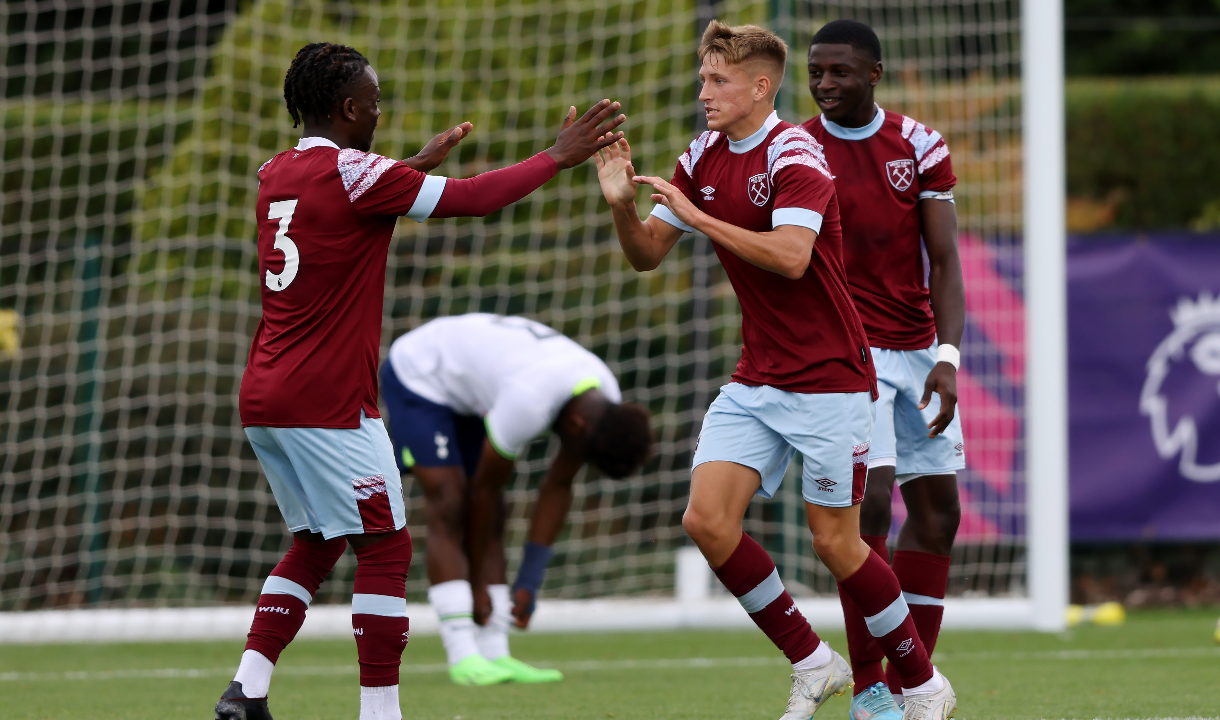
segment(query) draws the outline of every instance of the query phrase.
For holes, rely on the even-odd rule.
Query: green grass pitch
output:
[[[514,636],[514,653],[526,661],[563,668],[568,678],[556,685],[459,688],[448,684],[438,638],[413,638],[403,658],[402,705],[406,720],[537,720],[579,718],[594,720],[772,720],[782,714],[788,687],[788,668],[764,637],[758,632],[684,632]],[[1220,649],[1212,638],[1218,611],[1136,612],[1123,627],[1082,627],[1060,635],[1008,632],[945,632],[934,659],[958,689],[960,720],[1019,718],[1220,718]],[[213,704],[234,670],[242,642],[0,646],[0,691],[6,720],[210,719]],[[278,720],[332,720],[358,717],[356,650],[351,640],[301,641],[285,651],[272,685],[271,708]],[[835,697],[819,713],[819,717],[846,718],[848,702]],[[834,648],[846,650],[842,632],[824,633]]]

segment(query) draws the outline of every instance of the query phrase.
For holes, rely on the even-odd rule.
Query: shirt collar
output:
[[[301,151],[307,150],[316,147],[329,147],[338,150],[338,145],[329,139],[317,136],[312,136],[308,137],[303,137],[297,145],[295,149]]]
[[[729,140],[729,147],[730,151],[736,154],[740,154],[745,153],[759,146],[765,139],[770,132],[780,121],[777,112],[773,111],[767,118],[760,129],[748,137],[738,141]]]
[[[820,116],[824,128],[833,136],[840,139],[856,141],[867,139],[876,133],[885,122],[885,112],[880,106],[875,106],[877,111],[873,120],[865,126],[854,128],[844,127],[828,120],[824,114]]]

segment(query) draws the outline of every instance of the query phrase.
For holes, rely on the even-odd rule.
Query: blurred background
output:
[[[547,146],[566,107],[612,97],[623,102],[639,170],[666,174],[699,126],[693,47],[710,17],[768,25],[794,48],[778,110],[798,123],[816,112],[805,87],[804,52],[814,31],[827,20],[850,16],[872,23],[882,38],[887,67],[880,102],[943,132],[953,152],[969,315],[960,385],[970,467],[961,476],[965,509],[949,592],[957,596],[1023,596],[1026,588],[1024,446],[1024,305],[1022,297],[1021,152],[1020,112],[1019,4],[1013,0],[886,0],[731,2],[593,0],[156,0],[4,0],[2,212],[0,219],[0,610],[211,605],[249,602],[289,541],[239,424],[235,397],[259,309],[252,208],[259,164],[297,140],[280,96],[283,74],[297,47],[320,38],[354,45],[368,56],[382,78],[383,112],[374,151],[407,157],[436,132],[468,119],[476,130],[437,172],[465,176],[525,158]],[[1073,600],[1141,605],[1220,603],[1220,172],[1220,0],[1065,0]],[[565,174],[528,199],[487,219],[401,223],[390,255],[383,343],[435,316],[474,311],[526,314],[574,337],[608,361],[630,399],[652,409],[659,453],[641,475],[621,482],[586,476],[545,588],[549,597],[672,594],[692,442],[704,409],[737,360],[740,339],[737,303],[704,237],[683,243],[661,269],[637,275],[622,260],[590,166]],[[811,551],[795,482],[775,499],[752,507],[746,528],[772,551],[793,594],[833,595],[834,585]],[[553,448],[545,439],[532,444],[511,491],[508,548],[520,547],[527,501]],[[349,562],[322,588],[323,601],[345,600],[354,568]],[[407,481],[411,533],[425,543],[420,493]],[[410,598],[423,597],[422,572],[412,572]]]

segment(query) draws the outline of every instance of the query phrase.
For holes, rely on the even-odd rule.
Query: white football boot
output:
[[[930,693],[913,693],[909,691],[904,692],[903,720],[947,720],[953,716],[957,709],[956,696],[948,679],[941,675],[943,685],[940,690]]]
[[[780,720],[810,720],[821,705],[832,696],[842,695],[854,687],[853,677],[849,664],[836,652],[831,650],[832,658],[826,664],[812,669],[794,672],[791,676],[793,682],[786,711]]]

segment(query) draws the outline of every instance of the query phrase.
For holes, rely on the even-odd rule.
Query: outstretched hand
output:
[[[621,103],[602,100],[594,105],[578,120],[575,106],[570,107],[554,145],[545,150],[555,161],[560,169],[573,167],[582,163],[602,148],[612,144],[623,137],[623,132],[616,133],[612,131],[627,119],[625,115],[613,116],[621,108]]]
[[[918,406],[919,411],[929,406],[933,392],[940,394],[940,410],[928,427],[930,431],[928,437],[932,438],[944,432],[953,419],[958,398],[956,384],[956,369],[949,362],[938,362],[927,377],[923,396]]]
[[[650,196],[654,202],[661,204],[670,209],[677,218],[688,225],[694,226],[701,212],[681,190],[660,177],[648,176],[636,176],[631,179],[637,183],[651,185],[656,192]]]
[[[439,166],[446,158],[451,149],[471,132],[473,125],[469,122],[464,122],[433,137],[415,156],[403,162],[419,172],[429,172]]]
[[[628,142],[624,137],[599,150],[594,156],[594,161],[598,171],[599,184],[608,203],[613,206],[635,201],[637,184],[633,179],[636,173],[631,161],[631,152]]]

